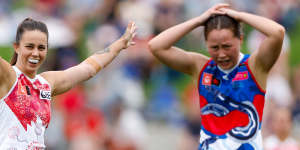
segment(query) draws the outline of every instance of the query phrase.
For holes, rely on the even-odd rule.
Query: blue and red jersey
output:
[[[262,149],[261,126],[263,113],[265,92],[257,83],[248,65],[248,61],[249,55],[244,55],[237,66],[229,73],[224,73],[216,64],[213,60],[210,60],[203,68],[199,75],[198,88],[200,99],[200,104],[202,124],[200,136],[200,142],[199,149],[202,150],[220,150],[218,149],[227,150],[258,150]]]

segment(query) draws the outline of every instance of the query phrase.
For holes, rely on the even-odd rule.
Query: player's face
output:
[[[47,35],[44,33],[38,30],[34,30],[30,31],[25,31],[23,34],[19,43],[14,45],[15,50],[18,55],[17,61],[16,65],[25,73],[32,74],[30,75],[35,74],[40,66],[44,61],[46,57],[47,51]]]
[[[289,134],[290,131],[292,127],[291,113],[290,112],[288,109],[281,109],[283,108],[276,110],[276,112],[274,116],[277,116],[273,118],[273,121],[272,119],[274,133],[280,136],[286,135]]]
[[[230,69],[235,66],[238,62],[241,44],[242,42],[242,38],[238,38],[234,36],[233,32],[229,29],[219,29],[221,30],[214,29],[208,34],[206,44],[209,53],[212,58],[217,64],[220,67],[225,70]]]

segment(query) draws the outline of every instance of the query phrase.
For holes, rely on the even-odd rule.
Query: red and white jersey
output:
[[[48,125],[50,120],[51,112],[50,108],[51,94],[51,88],[49,83],[42,77],[38,74],[33,80],[23,74],[18,68],[14,66],[15,71],[17,76],[16,80],[13,86],[10,90],[7,95],[0,99],[0,150],[40,150],[45,149],[44,138],[45,129]]]

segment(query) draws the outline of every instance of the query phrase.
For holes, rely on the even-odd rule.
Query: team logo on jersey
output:
[[[18,81],[18,92],[17,90],[19,96],[20,95],[27,95],[27,91],[25,86],[22,85],[21,81]]]
[[[51,99],[51,91],[49,91],[41,90],[40,93],[40,99],[52,100]]]
[[[238,72],[235,77],[234,77],[232,81],[234,81],[245,80],[249,78],[248,75],[248,71],[243,71],[245,72]]]
[[[204,85],[208,85],[209,87],[212,83],[212,79],[213,75],[209,73],[205,73],[203,74],[202,83]]]

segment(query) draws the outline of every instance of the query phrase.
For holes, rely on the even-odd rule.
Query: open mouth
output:
[[[29,59],[28,61],[30,62],[28,63],[35,64],[39,63],[39,60],[35,59]]]
[[[218,63],[222,66],[227,66],[230,62],[230,60],[221,60],[223,61],[218,61]]]

